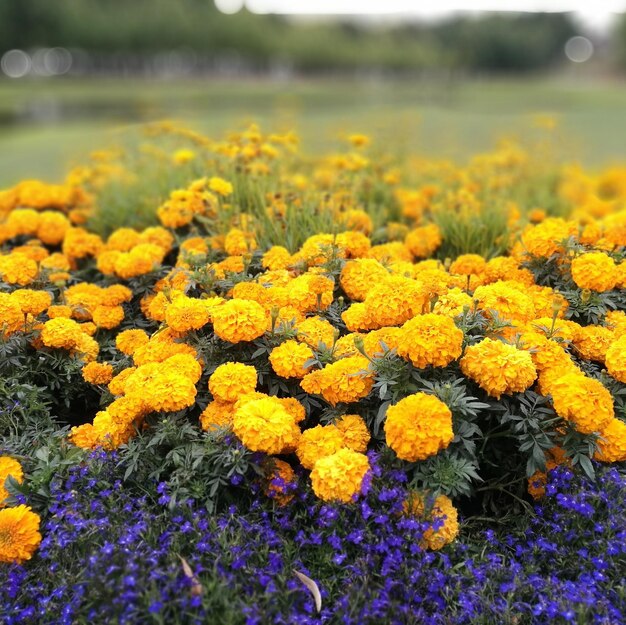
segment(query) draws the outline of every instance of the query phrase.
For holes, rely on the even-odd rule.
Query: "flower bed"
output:
[[[598,512],[605,501],[598,495],[596,508],[581,512],[587,492],[604,485],[623,495],[620,473],[602,470],[603,479],[594,483],[595,465],[626,462],[626,261],[626,172],[611,169],[595,177],[576,169],[536,161],[515,145],[475,158],[467,167],[408,158],[401,162],[369,151],[367,136],[351,136],[352,151],[312,162],[297,152],[294,135],[262,135],[256,126],[218,143],[179,128],[160,125],[146,129],[158,138],[138,155],[99,153],[88,167],[73,170],[63,186],[27,181],[0,193],[0,391],[4,454],[1,458],[0,560],[6,563],[5,607],[16,601],[16,622],[80,622],[81,618],[125,618],[138,623],[147,609],[154,622],[201,620],[227,605],[234,621],[262,622],[272,609],[266,598],[282,591],[272,622],[364,621],[392,616],[400,622],[496,622],[500,613],[515,618],[616,621],[623,601],[603,560],[596,586],[580,594],[534,553],[540,571],[534,596],[523,590],[519,579],[533,582],[532,566],[521,556],[528,535],[490,534],[476,540],[476,523],[526,524],[535,546],[555,555],[551,534]],[[43,582],[31,606],[21,596],[44,567],[76,575],[61,553],[68,544],[77,549],[75,565],[92,578],[71,585]],[[118,207],[151,196],[145,182],[168,176],[176,182],[137,230],[125,225],[133,213]],[[558,498],[550,522],[534,515],[532,502],[586,474],[582,496]],[[232,568],[230,531],[244,552],[241,568],[256,579],[245,581]],[[622,538],[616,526],[600,527],[614,558],[622,558]],[[319,616],[302,588],[315,589],[311,574],[325,587]],[[92,581],[110,576],[110,599],[96,600]],[[178,148],[166,161],[161,145],[173,139],[192,142],[194,150]],[[548,580],[569,594],[564,602],[547,599]],[[240,592],[254,594],[270,587],[261,603],[240,603]],[[488,589],[479,594],[476,585],[496,563],[504,569],[488,577]],[[243,548],[254,527],[260,536],[255,554]],[[201,555],[221,550],[229,556],[210,565]],[[467,543],[459,526],[459,510],[472,529]],[[383,575],[360,585],[367,570]]]

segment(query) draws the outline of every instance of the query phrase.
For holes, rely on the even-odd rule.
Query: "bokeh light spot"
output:
[[[592,57],[594,50],[593,44],[588,38],[581,36],[574,36],[567,41],[565,45],[565,53],[568,59],[577,63],[582,63],[587,61]]]

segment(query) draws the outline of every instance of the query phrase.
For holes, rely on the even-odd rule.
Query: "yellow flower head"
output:
[[[41,542],[42,537],[39,531],[40,523],[40,517],[27,506],[19,505],[15,507],[0,510],[0,562],[10,563],[14,562],[21,563],[30,559]]]
[[[248,300],[235,300],[228,301],[212,310],[214,329],[216,335],[227,342],[234,343],[254,340],[265,333],[267,326],[267,314],[261,305],[256,302]]]
[[[83,379],[90,384],[99,385],[105,385],[109,384],[113,377],[113,366],[108,363],[100,363],[93,361],[95,362],[90,362],[83,367],[82,372]]]
[[[554,380],[549,388],[557,414],[564,419],[571,421],[579,432],[586,434],[602,431],[614,417],[614,409],[612,397],[608,390],[597,380],[585,376],[580,372],[570,372]]]
[[[402,333],[398,341],[398,355],[412,362],[415,367],[424,368],[430,365],[437,367],[445,367],[461,355],[463,338],[463,332],[456,326],[451,318],[432,313],[419,315],[406,322],[401,329]]]
[[[594,456],[595,459],[603,462],[622,462],[626,461],[626,423],[616,418],[612,418],[599,432],[598,448]]]
[[[210,312],[203,300],[191,298],[184,295],[179,295],[167,306],[165,314],[165,320],[169,327],[178,332],[187,332],[193,330],[198,330],[208,323],[210,319]]]
[[[300,438],[296,452],[302,466],[310,471],[318,460],[332,454],[346,446],[344,438],[341,431],[334,425],[328,425],[326,426],[319,425],[304,431]]]
[[[370,468],[369,461],[366,455],[359,453],[347,448],[343,448],[333,454],[320,459],[316,462],[311,474],[311,480],[314,493],[323,500],[329,502],[336,501],[348,503],[361,491],[364,479]]]
[[[300,431],[293,417],[278,403],[269,398],[261,398],[243,404],[236,409],[233,419],[233,430],[236,435],[249,450],[272,454],[289,453],[297,447],[300,436]]]
[[[371,439],[369,430],[363,418],[355,414],[350,415],[345,415],[339,419],[334,424],[342,434],[345,446],[353,450],[364,454]]]
[[[8,456],[0,456],[0,508],[4,507],[4,501],[9,495],[5,487],[5,480],[10,476],[21,484],[23,481],[23,471],[19,462],[13,458]]]
[[[228,362],[219,366],[210,377],[209,382],[209,389],[215,399],[224,402],[236,402],[241,396],[254,392],[257,384],[257,373],[254,367],[242,363]]]
[[[310,365],[305,366],[306,362],[314,357],[313,351],[307,344],[298,342],[294,340],[288,340],[273,349],[269,356],[270,364],[277,375],[284,378],[303,378],[309,371]]]
[[[610,345],[606,352],[606,359],[605,361],[607,370],[612,377],[621,382],[626,383],[626,333],[619,338],[610,344]]]
[[[485,338],[480,342],[467,348],[463,357],[460,361],[462,373],[473,380],[491,396],[499,399],[502,394],[511,394],[515,392],[522,392],[531,386],[537,376],[537,372],[530,354],[526,351],[521,350],[512,345],[496,340]]]
[[[452,425],[452,415],[448,406],[434,396],[419,392],[403,399],[396,404],[388,408],[384,427],[387,445],[396,452],[399,458],[413,462],[425,459],[448,447],[454,436]]]
[[[132,355],[139,347],[148,343],[149,338],[146,332],[140,329],[131,329],[120,332],[116,337],[116,346],[119,351],[126,355]]]
[[[601,252],[592,252],[583,254],[575,258],[571,264],[571,268],[572,278],[578,287],[582,289],[589,289],[593,291],[602,292],[615,288],[618,278],[618,270],[612,258]]]
[[[334,406],[339,402],[351,403],[367,396],[370,392],[374,383],[373,375],[368,372],[369,361],[363,355],[355,355],[340,360],[327,366],[320,370],[309,373],[302,379],[301,386],[305,392],[322,395],[327,402]]]
[[[438,550],[455,540],[459,532],[458,513],[451,500],[446,495],[439,495],[434,501],[431,509],[427,511],[423,496],[418,493],[412,493],[404,504],[405,514],[421,517],[426,516],[431,523],[431,527],[425,531],[421,544],[422,548],[433,550]]]

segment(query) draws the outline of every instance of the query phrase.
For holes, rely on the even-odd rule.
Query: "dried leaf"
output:
[[[321,610],[322,605],[322,601],[320,591],[318,586],[316,582],[304,574],[296,570],[292,571],[300,581],[304,584],[313,597],[318,614]]]
[[[191,594],[195,596],[201,595],[203,591],[203,587],[194,573],[188,562],[182,557],[179,554],[179,558],[181,562],[183,571],[186,577],[190,580],[192,584],[191,589]]]

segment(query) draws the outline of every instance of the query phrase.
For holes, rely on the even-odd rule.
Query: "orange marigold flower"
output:
[[[19,505],[15,507],[0,510],[0,562],[11,563],[21,563],[30,559],[41,542],[42,537],[39,531],[40,523],[40,517],[25,505]]]
[[[574,259],[571,264],[571,268],[572,278],[578,287],[582,289],[589,289],[593,291],[602,292],[615,288],[618,278],[618,271],[614,261],[610,256],[601,252],[592,252],[583,254]]]
[[[82,377],[87,382],[94,385],[106,385],[110,383],[113,377],[113,366],[108,363],[99,363],[94,361],[85,365],[82,370]]]

